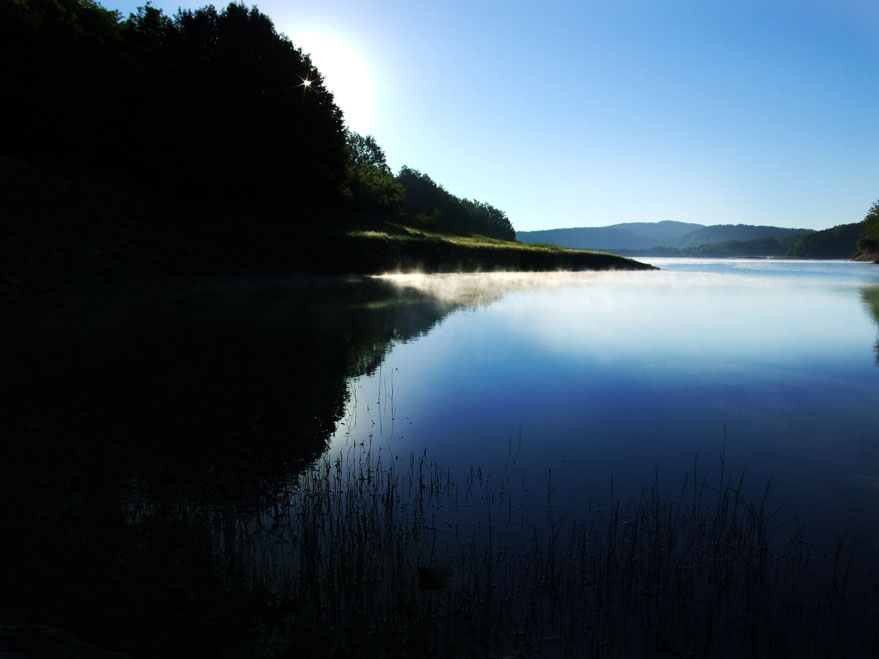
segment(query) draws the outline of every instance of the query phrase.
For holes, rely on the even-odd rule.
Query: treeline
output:
[[[863,230],[862,222],[838,225],[821,231],[795,238],[792,243],[786,255],[792,258],[808,258],[829,259],[850,258],[855,254],[858,242]]]
[[[864,219],[858,222],[840,225],[795,238],[791,244],[786,256],[793,258],[848,259],[853,257],[860,260],[870,260],[879,261],[879,200],[872,205]]]
[[[505,215],[487,204],[458,199],[422,175],[434,192],[409,198],[409,168],[393,177],[383,158],[363,160],[364,143],[381,153],[374,140],[346,132],[342,113],[309,56],[276,31],[272,21],[254,7],[233,3],[221,11],[210,5],[196,10],[179,10],[172,18],[148,4],[126,18],[92,0],[0,0],[0,51],[6,128],[0,136],[0,153],[78,168],[110,169],[136,178],[144,188],[193,204],[221,208],[267,209],[305,227],[317,217],[348,223],[364,217],[420,221],[442,231],[475,232],[512,239],[513,230]]]
[[[456,197],[427,175],[404,165],[397,176],[393,176],[383,151],[372,136],[362,136],[354,132],[348,132],[350,180],[349,197],[363,211],[378,213],[380,217],[399,217],[408,224],[429,230],[461,234],[474,233],[510,241],[515,241],[515,230],[504,212],[484,202]]]
[[[818,259],[850,259],[854,257],[865,260],[879,260],[879,202],[875,202],[862,221],[848,224],[842,224],[823,230],[801,235],[795,235],[779,238],[769,236],[744,241],[734,240],[683,248],[657,247],[640,251],[619,250],[624,254],[635,254],[656,256],[701,257],[719,258],[726,257],[776,257]]]
[[[879,200],[872,205],[863,221],[863,233],[857,244],[858,250],[862,255],[872,256],[875,260],[879,260]]]

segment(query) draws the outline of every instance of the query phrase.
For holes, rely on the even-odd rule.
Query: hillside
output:
[[[586,227],[531,231],[516,231],[516,239],[524,243],[533,243],[550,244],[580,249],[613,250],[644,250],[659,246],[671,245],[683,236],[695,230],[704,228],[704,225],[671,221],[662,221],[653,223],[637,222],[616,224],[604,227]]]
[[[681,248],[675,247],[655,247],[646,251],[640,250],[618,250],[619,255],[634,256],[684,257],[699,258],[766,258],[770,257],[777,258],[785,257],[788,253],[793,237],[780,240],[772,237],[764,237],[745,241],[733,240],[716,243],[701,244],[697,246]]]
[[[792,243],[787,255],[796,258],[833,259],[851,259],[856,251],[859,238],[863,235],[864,222],[858,222],[849,224],[843,224],[807,235],[796,237]]]
[[[593,227],[517,232],[517,240],[528,243],[545,243],[582,249],[606,250],[629,255],[661,255],[668,256],[691,255],[722,256],[729,255],[780,256],[785,254],[792,238],[811,233],[809,229],[790,229],[770,226],[736,225],[706,225],[669,221],[654,223],[626,223],[600,227]],[[698,252],[693,254],[688,254],[693,248]]]
[[[757,240],[774,239],[780,241],[793,237],[811,233],[809,229],[793,229],[770,226],[737,224],[738,225],[714,225],[692,231],[682,236],[674,243],[670,245],[681,249],[709,245],[714,245],[733,241],[746,242]]]
[[[404,165],[395,176],[375,138],[350,131],[316,64],[256,8],[239,3],[178,12],[170,17],[148,3],[126,18],[90,0],[0,3],[0,52],[18,68],[4,89],[9,99],[7,124],[16,128],[0,134],[0,298],[96,282],[197,274],[272,273],[373,273],[399,269],[431,271],[519,269],[530,270],[629,268],[647,267],[615,256],[517,244],[507,213],[482,200],[459,197],[426,174]]]
[[[421,271],[647,269],[651,267],[619,256],[547,246],[533,246],[476,235],[464,236],[409,227],[401,223],[374,221],[369,227],[353,228],[326,221],[300,227],[261,211],[222,210],[183,204],[147,193],[133,181],[103,170],[54,170],[22,160],[0,157],[0,287],[0,300],[13,300],[31,294],[104,282],[152,279],[173,276],[261,273],[371,274],[392,271]]]
[[[863,261],[870,261],[875,263],[879,263],[879,201],[877,201],[870,208],[862,223],[863,233],[859,238],[857,244],[858,251],[855,259]]]

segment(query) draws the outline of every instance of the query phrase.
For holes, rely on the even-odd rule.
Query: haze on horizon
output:
[[[705,224],[756,224],[817,229],[861,220],[879,194],[879,128],[874,117],[879,98],[879,5],[871,0],[746,0],[736,3],[634,0],[614,3],[463,2],[427,3],[266,0],[257,4],[295,44],[312,53],[354,131],[375,135],[395,172],[404,164],[422,171],[456,195],[483,200],[505,211],[518,231],[672,220]],[[209,3],[190,0],[156,0],[153,4],[172,16],[179,7],[196,8]],[[343,57],[316,42],[298,43],[296,34],[347,45]],[[102,0],[102,5],[129,15],[141,0]],[[370,87],[344,72],[347,60],[352,70],[370,71]]]

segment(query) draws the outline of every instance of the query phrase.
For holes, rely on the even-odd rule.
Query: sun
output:
[[[362,134],[369,134],[373,131],[374,97],[374,83],[370,68],[360,54],[348,43],[343,40],[320,32],[310,31],[302,31],[289,34],[291,41],[305,52],[310,54],[312,62],[324,77],[324,84],[334,95],[336,104],[342,109],[347,127],[352,130]],[[303,81],[303,85],[307,88],[313,81]]]

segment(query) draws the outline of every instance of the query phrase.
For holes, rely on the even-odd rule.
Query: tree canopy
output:
[[[839,259],[847,259],[852,257],[856,250],[856,246],[862,229],[861,223],[844,224],[794,238],[786,256],[797,258]]]
[[[857,244],[858,248],[861,252],[867,252],[873,254],[879,254],[879,200],[870,207],[863,221],[863,233]]]
[[[393,216],[398,215],[405,192],[402,187],[396,180],[387,164],[384,152],[372,135],[363,136],[353,131],[348,131],[348,156],[349,194],[355,209],[380,213]]]
[[[0,153],[85,168],[105,168],[135,177],[147,188],[206,206],[265,208],[299,223],[314,222],[314,209],[336,211],[322,214],[347,219],[376,216],[413,222],[441,231],[480,234],[513,240],[515,235],[505,213],[485,203],[456,197],[425,175],[405,167],[394,176],[375,137],[345,130],[342,113],[309,56],[276,31],[271,19],[255,8],[236,1],[221,9],[209,6],[168,16],[148,3],[126,18],[92,0],[0,0],[0,53],[8,128],[0,137]]]
[[[276,31],[270,19],[256,9],[233,3],[220,11],[211,6],[193,11],[181,10],[172,19],[148,4],[126,20],[90,0],[2,0],[2,56],[7,63],[4,79],[15,131],[4,131],[2,149],[17,155],[46,155],[78,164],[123,169],[183,196],[255,203],[287,201],[308,206],[326,202],[345,184],[347,151],[342,115],[309,57]]]
[[[515,232],[509,220],[504,212],[484,202],[458,198],[433,181],[429,176],[409,167],[402,167],[397,179],[405,191],[404,211],[408,219],[414,223],[425,228],[454,233],[476,233],[491,237],[507,240],[515,240]]]

